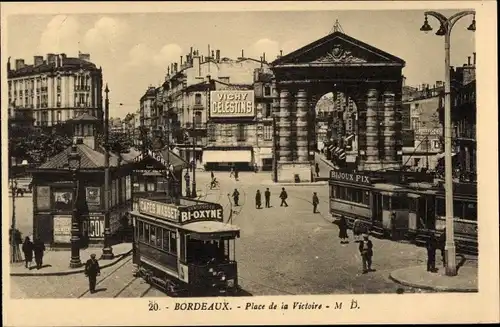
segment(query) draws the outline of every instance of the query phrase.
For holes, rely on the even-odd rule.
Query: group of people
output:
[[[288,195],[284,187],[283,187],[281,192],[280,193],[279,197],[281,201],[280,207],[281,206],[289,207],[287,201]],[[255,196],[255,205],[257,209],[261,209],[262,203],[262,195],[260,191],[261,190],[257,190]],[[268,187],[264,193],[265,203],[265,207],[267,208],[271,208],[270,203],[271,193]],[[235,188],[232,195],[234,203],[235,206],[239,206],[239,200],[240,194],[238,190],[236,189]]]
[[[45,249],[45,244],[38,239],[36,239],[33,243],[30,239],[30,237],[26,237],[22,245],[22,251],[24,255],[25,263],[25,268],[31,269],[33,258],[35,258],[36,269],[41,269],[43,265],[43,256]]]
[[[365,274],[372,271],[373,245],[372,241],[369,238],[368,231],[363,226],[360,220],[356,219],[354,222],[353,227],[354,241],[359,243],[358,249],[362,260],[362,264],[363,274]],[[341,240],[340,244],[345,244],[349,243],[348,236],[348,225],[345,216],[341,216],[337,223],[339,230],[339,237]]]

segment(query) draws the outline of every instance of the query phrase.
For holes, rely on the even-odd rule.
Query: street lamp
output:
[[[73,143],[70,154],[68,156],[68,165],[70,170],[72,174],[73,188],[72,204],[72,214],[71,241],[71,253],[70,268],[76,268],[81,267],[82,263],[80,259],[80,231],[78,215],[79,214],[77,205],[78,201],[79,186],[79,182],[77,176],[80,168],[81,162],[81,157],[77,150],[77,145]]]
[[[186,169],[186,172],[184,176],[186,188],[186,197],[190,197],[191,196],[190,187],[190,180],[189,169]]]
[[[104,232],[104,237],[102,253],[101,258],[107,260],[113,259],[114,257],[113,250],[111,245],[110,214],[110,171],[109,156],[110,158],[109,149],[109,96],[108,98],[109,90],[107,83],[104,91],[106,92],[105,102],[104,133],[104,139],[105,137],[104,145],[105,149],[104,160],[104,191],[105,213],[104,221],[105,225]]]
[[[11,263],[20,262],[22,261],[22,259],[19,247],[19,240],[18,233],[16,229],[15,201],[17,194],[17,188],[18,182],[12,177],[11,181],[12,205],[12,223],[10,231],[11,256],[10,261]]]
[[[453,15],[448,18],[440,13],[433,11],[427,11],[425,14],[425,20],[420,30],[427,33],[433,29],[429,24],[427,18],[429,16],[435,17],[440,23],[440,27],[436,34],[445,37],[445,103],[444,114],[445,162],[445,192],[446,214],[446,239],[445,250],[446,276],[453,276],[457,275],[456,260],[456,249],[454,239],[454,225],[453,202],[452,147],[451,105],[450,66],[450,36],[453,27],[458,20],[469,15],[473,15],[473,20],[467,30],[476,31],[475,15],[475,11],[462,11]]]
[[[196,187],[196,146],[197,140],[195,128],[195,117],[194,112],[193,110],[192,129],[192,136],[193,142],[192,140],[193,145],[192,152],[193,159],[192,168],[193,176],[191,192],[191,197],[193,198],[197,198]]]

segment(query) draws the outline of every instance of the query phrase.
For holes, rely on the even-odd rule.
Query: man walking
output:
[[[266,188],[266,190],[264,194],[265,198],[265,206],[266,208],[270,208],[270,199],[271,193],[269,189],[270,188]]]
[[[86,262],[85,269],[85,274],[88,278],[89,280],[89,289],[90,293],[94,293],[96,292],[95,288],[96,284],[96,277],[101,274],[100,273],[100,267],[95,254],[91,254],[91,258]]]
[[[436,272],[435,264],[436,254],[437,243],[434,235],[431,235],[427,242],[426,246],[427,252],[427,271],[430,272]]]
[[[363,239],[359,244],[359,250],[362,258],[363,270],[363,274],[365,274],[371,270],[373,251],[373,245],[367,234],[365,234],[364,236],[363,234]]]
[[[37,269],[41,269],[43,265],[43,255],[45,250],[45,246],[43,242],[39,239],[36,239],[33,245],[34,257],[35,255],[35,261]]]
[[[281,202],[280,206],[283,206],[288,207],[288,205],[286,201],[287,197],[288,197],[287,192],[286,192],[284,187],[283,187],[281,192],[280,195]]]
[[[319,199],[316,192],[314,192],[313,195],[312,200],[313,208],[313,212],[314,214],[317,213],[317,207],[319,203]]]
[[[319,165],[316,161],[315,166],[316,177],[319,177],[320,170]]]
[[[237,189],[235,189],[232,195],[234,202],[235,206],[239,206],[238,201],[239,203],[239,195],[240,195]]]

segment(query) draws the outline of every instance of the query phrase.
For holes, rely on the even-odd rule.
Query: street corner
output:
[[[389,278],[398,284],[415,288],[431,290],[442,292],[478,292],[478,276],[477,267],[470,267],[468,266],[460,267],[456,276],[446,276],[444,268],[441,268],[435,273],[427,271],[426,266],[422,265],[420,266],[414,266],[395,270],[390,273]]]

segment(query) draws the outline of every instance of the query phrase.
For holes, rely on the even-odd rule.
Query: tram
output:
[[[239,292],[237,266],[234,250],[236,239],[241,235],[238,227],[223,222],[223,209],[221,205],[204,201],[180,198],[176,204],[168,203],[141,198],[138,201],[137,211],[130,211],[134,227],[133,260],[138,269],[137,274],[143,278],[149,283],[158,287],[171,296],[202,296],[235,295]]]
[[[329,182],[330,192],[330,213],[334,218],[345,217],[350,228],[355,220],[359,220],[366,231],[375,236],[389,238],[394,240],[401,239],[409,240],[419,245],[423,245],[431,235],[439,236],[445,229],[445,194],[443,186],[431,184],[427,179],[422,182],[416,182],[408,179],[404,180],[397,180],[383,172],[371,173],[355,173],[343,171],[331,170]],[[454,193],[454,230],[457,247],[462,251],[468,253],[477,253],[477,186],[472,184],[465,187],[457,183]]]

